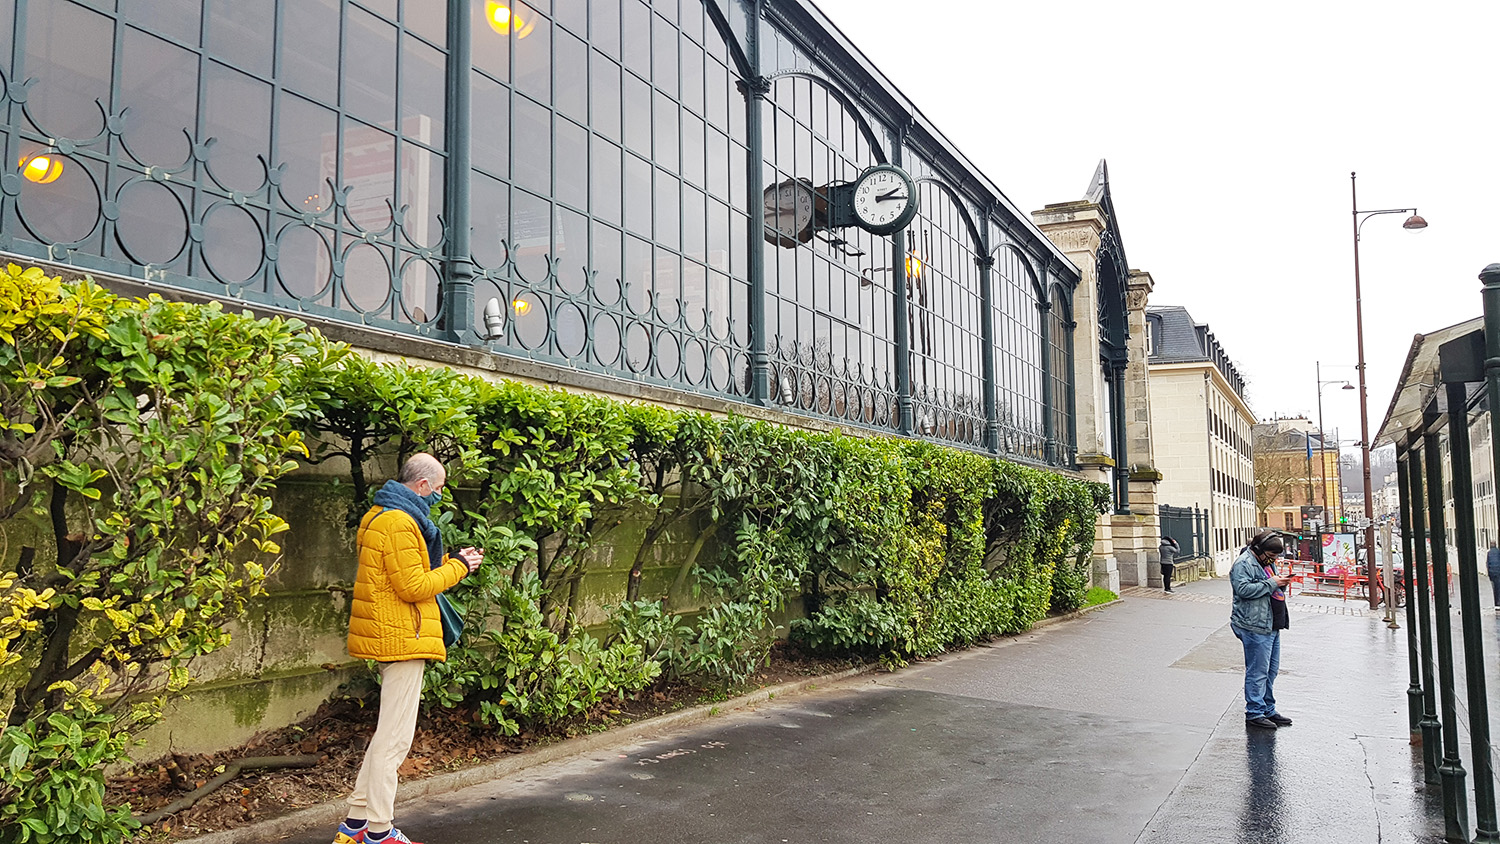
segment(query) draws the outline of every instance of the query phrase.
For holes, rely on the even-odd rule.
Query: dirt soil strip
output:
[[[490,782],[545,764],[648,738],[664,731],[703,722],[726,712],[740,710],[879,670],[879,665],[865,665],[822,676],[812,677],[763,688],[720,703],[703,704],[598,733],[577,737],[507,756],[493,762],[426,778],[403,782],[400,787],[400,803],[447,794],[471,786]],[[248,840],[275,840],[319,826],[333,827],[346,816],[347,804],[340,799],[289,814],[197,837],[179,840],[174,844],[234,844]],[[1118,599],[1058,616],[1043,619],[1032,625],[1028,632],[1118,604]],[[960,652],[943,655],[939,660],[962,656]]]

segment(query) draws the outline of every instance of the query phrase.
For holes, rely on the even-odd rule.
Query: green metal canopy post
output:
[[[1417,591],[1413,580],[1415,572],[1410,525],[1411,520],[1410,482],[1407,449],[1399,446],[1397,466],[1399,508],[1403,553],[1403,586],[1407,597],[1406,606],[1407,622],[1406,626],[1409,675],[1408,698],[1409,729],[1413,743],[1422,742],[1421,726],[1423,701],[1423,692],[1419,654],[1420,645],[1416,614]]]
[[[1494,780],[1491,756],[1489,719],[1479,601],[1475,518],[1473,497],[1462,492],[1473,488],[1467,405],[1467,371],[1460,376],[1462,380],[1449,381],[1449,351],[1466,343],[1469,337],[1445,344],[1441,351],[1449,418],[1449,449],[1454,495],[1454,513],[1469,725],[1476,821],[1475,842],[1500,842],[1500,831],[1497,827]],[[1478,380],[1482,350],[1475,348],[1472,355],[1461,354],[1472,366],[1473,380]]]
[[[1434,652],[1432,596],[1428,566],[1426,519],[1424,504],[1424,469],[1420,438],[1409,444],[1408,451],[1410,491],[1410,519],[1407,523],[1415,556],[1409,563],[1415,570],[1418,589],[1410,598],[1417,601],[1420,629],[1420,655],[1422,675],[1423,713],[1421,722],[1424,763],[1424,782],[1435,785],[1441,782],[1438,771],[1443,753],[1442,724],[1438,716],[1436,674],[1434,666]]]
[[[444,222],[447,228],[444,287],[446,292],[442,310],[446,314],[447,336],[450,341],[463,344],[475,342],[474,327],[474,265],[471,246],[472,108],[471,86],[472,40],[470,4],[467,0],[447,0],[449,46],[445,109],[449,149],[445,173],[446,193]]]
[[[1446,839],[1451,842],[1469,842],[1468,804],[1465,794],[1465,772],[1458,750],[1458,720],[1452,647],[1451,610],[1448,594],[1448,569],[1441,455],[1436,414],[1424,414],[1423,446],[1425,461],[1428,520],[1431,538],[1432,576],[1435,582],[1434,594],[1439,676],[1439,695],[1442,707],[1443,755],[1438,771],[1441,780]]]
[[[747,175],[748,207],[752,210],[748,222],[749,249],[748,253],[750,365],[748,392],[752,403],[763,405],[769,403],[770,385],[769,343],[767,335],[765,268],[765,219],[759,196],[763,181],[763,114],[765,99],[771,90],[771,84],[762,73],[760,42],[762,6],[761,0],[750,0],[746,5],[748,20],[746,36],[747,59],[754,77],[745,83],[746,107]]]

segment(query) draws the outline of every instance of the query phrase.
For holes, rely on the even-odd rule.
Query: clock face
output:
[[[768,187],[763,191],[765,234],[767,241],[784,246],[793,246],[811,239],[814,213],[814,194],[807,184],[797,179],[788,179]]]
[[[898,168],[883,164],[867,171],[853,184],[852,209],[858,225],[877,234],[887,234],[903,228],[915,214],[916,208],[915,186],[908,175]]]

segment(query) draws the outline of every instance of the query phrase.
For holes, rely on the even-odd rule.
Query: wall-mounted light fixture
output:
[[[504,333],[505,319],[499,298],[489,298],[484,308],[483,318],[486,334],[486,339],[493,340],[501,339]]]

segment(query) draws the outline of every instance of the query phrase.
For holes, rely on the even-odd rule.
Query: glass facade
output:
[[[1065,306],[1077,274],[1003,198],[847,51],[809,46],[807,7],[793,0],[221,0],[0,0],[0,122],[0,251],[325,317],[454,342],[592,372],[1005,454],[1028,462],[1072,463],[1072,323]],[[828,224],[835,189],[879,163],[897,163],[916,178],[920,212],[905,231],[883,236]],[[813,191],[819,222],[791,238],[762,225],[769,191],[790,183]]]

